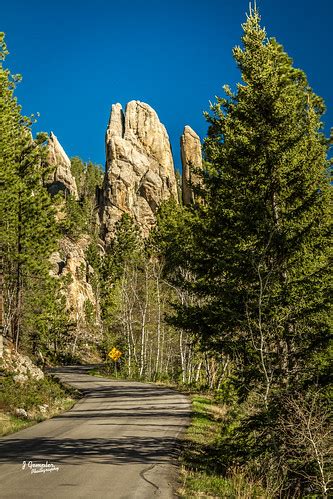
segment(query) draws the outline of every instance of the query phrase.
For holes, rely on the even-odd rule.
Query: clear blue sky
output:
[[[43,1],[39,0],[5,0],[1,8],[0,30],[5,31],[10,55],[5,63],[12,73],[20,73],[24,76],[16,94],[25,114],[40,112],[38,130],[48,131],[53,130],[69,155],[104,164],[104,135],[112,102],[119,102],[123,105],[134,99],[146,102],[154,108],[167,129],[172,143],[176,167],[180,168],[179,139],[185,124],[190,124],[203,139],[208,128],[202,115],[216,95],[222,95],[222,85],[227,83],[232,86],[240,79],[231,54],[232,47],[239,43],[248,0],[96,0],[92,1],[74,0]],[[327,109],[325,119],[327,132],[333,124],[333,95],[332,34],[333,0],[256,0],[269,36],[275,36],[294,60],[294,65],[304,70],[314,91],[325,99]]]

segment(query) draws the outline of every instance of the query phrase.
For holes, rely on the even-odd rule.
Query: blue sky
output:
[[[4,2],[1,9],[0,30],[5,31],[9,54],[5,64],[12,72],[24,75],[16,94],[25,114],[40,113],[37,129],[49,132],[53,129],[69,156],[79,155],[83,160],[104,164],[104,135],[112,103],[119,102],[123,105],[134,99],[146,102],[154,108],[167,129],[171,140],[176,167],[180,169],[179,139],[185,124],[190,124],[203,139],[208,128],[202,114],[216,95],[222,95],[222,85],[227,83],[233,86],[240,79],[231,52],[233,46],[239,43],[249,2],[245,0],[140,0],[96,0],[88,2],[84,0],[59,0],[55,2],[16,0]],[[269,36],[275,36],[294,60],[294,65],[304,70],[314,91],[325,99],[327,109],[325,120],[327,133],[333,122],[333,74],[331,36],[333,13],[333,0],[256,0]]]

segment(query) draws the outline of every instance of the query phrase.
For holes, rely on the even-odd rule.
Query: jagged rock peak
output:
[[[188,205],[194,202],[194,194],[191,186],[197,185],[200,181],[200,179],[193,170],[202,167],[202,151],[200,139],[194,130],[190,126],[186,125],[182,134],[180,143],[181,145],[182,173],[182,192],[184,205]]]
[[[109,122],[107,130],[107,139],[113,136],[124,137],[125,119],[121,104],[117,103],[118,104],[113,104],[111,109]]]
[[[53,163],[60,162],[67,166],[66,167],[70,168],[71,165],[70,160],[67,155],[54,133],[51,130],[49,137],[49,149],[50,157],[52,157],[53,161]]]
[[[168,134],[164,126],[160,121],[157,114],[154,109],[147,104],[142,102],[133,100],[128,103],[126,107],[125,122],[125,132],[124,136],[125,140],[133,141],[137,144],[141,145],[144,150],[158,159],[163,160],[163,164],[168,167],[173,166],[173,162]]]
[[[136,221],[141,228],[143,234],[147,235],[155,222],[155,213],[161,202],[171,197],[177,198],[177,187],[173,160],[169,138],[166,129],[160,121],[156,112],[147,104],[137,101],[130,101],[126,107],[125,116],[120,104],[113,105],[106,134],[106,171],[104,185],[104,204],[102,210],[102,221],[106,240],[112,238],[115,224],[121,217],[123,213],[129,213]]]
[[[71,162],[56,136],[51,131],[48,142],[48,161],[50,165],[54,166],[54,171],[48,180],[50,193],[55,193],[61,190],[67,191],[75,197],[75,199],[78,199],[78,192],[76,182],[71,170]]]

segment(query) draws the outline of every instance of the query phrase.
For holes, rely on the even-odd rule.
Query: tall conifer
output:
[[[197,208],[201,213],[201,221],[195,228],[197,242],[191,270],[196,274],[196,293],[202,298],[200,307],[187,308],[179,313],[179,324],[196,331],[209,348],[224,350],[234,358],[246,392],[252,383],[259,387],[266,406],[273,389],[299,384],[310,377],[314,380],[318,377],[318,359],[325,350],[329,335],[329,276],[328,267],[330,204],[331,189],[328,177],[328,142],[323,135],[321,119],[325,108],[322,100],[310,88],[304,72],[293,67],[292,61],[275,39],[268,39],[256,9],[250,13],[243,27],[242,47],[236,47],[232,52],[243,77],[234,94],[226,85],[226,98],[218,98],[207,118],[210,124],[204,155],[210,164],[205,176],[205,203]]]
[[[49,195],[43,184],[43,180],[48,168],[45,158],[45,146],[46,134],[40,134],[36,140],[32,139],[31,128],[32,120],[22,115],[21,110],[14,95],[15,85],[20,78],[11,74],[1,66],[0,73],[1,96],[0,101],[0,147],[1,197],[0,211],[1,225],[1,246],[4,268],[5,310],[5,332],[11,337],[18,348],[25,312],[32,313],[32,304],[30,299],[29,311],[26,310],[24,291],[27,287],[38,289],[39,283],[44,287],[46,281],[50,279],[48,257],[55,246],[57,233],[56,229],[55,212]],[[1,60],[5,59],[7,52],[3,34],[1,34],[0,43]],[[34,305],[39,309],[39,304]]]
[[[315,434],[319,420],[325,420],[327,372],[328,346],[330,331],[330,302],[331,290],[329,264],[330,249],[331,189],[329,178],[329,142],[323,134],[322,116],[325,110],[323,101],[311,90],[304,72],[294,68],[291,60],[274,38],[267,38],[256,9],[251,11],[243,27],[242,46],[234,48],[233,55],[243,77],[235,92],[225,85],[226,98],[219,98],[206,116],[210,125],[204,148],[207,167],[203,176],[202,203],[194,208],[198,216],[193,217],[193,253],[188,263],[191,279],[184,283],[199,298],[191,305],[179,306],[176,322],[180,326],[195,333],[206,350],[226,355],[232,360],[240,401],[251,394],[251,415],[245,412],[234,434],[237,444],[228,464],[234,459],[252,467],[269,482],[271,475],[286,496],[299,497],[310,483],[313,490],[327,497],[327,485],[322,475],[323,460],[319,463],[316,443],[309,452],[299,438]],[[307,414],[310,399],[317,401],[322,400],[313,410],[318,416],[316,421],[310,418],[302,429],[290,408],[294,399],[300,414]]]

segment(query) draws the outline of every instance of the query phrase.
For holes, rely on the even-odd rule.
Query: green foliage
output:
[[[50,197],[43,183],[49,169],[46,159],[46,134],[39,134],[34,141],[30,129],[34,117],[28,118],[21,115],[21,109],[14,96],[15,85],[19,79],[1,66],[0,71],[1,96],[0,101],[0,183],[2,187],[0,208],[2,252],[3,263],[5,298],[5,333],[11,336],[17,346],[27,332],[25,325],[29,320],[27,314],[31,313],[30,307],[31,301],[30,289],[42,295],[42,290],[50,284],[48,256],[56,248],[57,236],[57,228],[55,218],[55,211]],[[7,52],[2,34],[0,39],[1,51],[1,59],[5,59]],[[47,308],[42,311],[47,316]]]
[[[60,227],[60,231],[65,235],[75,240],[76,240],[84,233],[88,232],[89,222],[82,206],[72,195],[67,195],[65,199],[65,215],[61,222]]]
[[[328,172],[329,141],[323,136],[321,119],[325,108],[323,102],[310,88],[304,73],[292,66],[292,61],[275,39],[269,39],[261,27],[259,13],[254,9],[243,26],[242,47],[235,47],[233,54],[242,75],[242,81],[234,92],[225,85],[226,98],[219,98],[206,116],[210,125],[204,148],[206,168],[202,175],[201,202],[190,209],[191,215],[177,217],[165,208],[160,217],[160,248],[166,248],[167,267],[178,277],[173,282],[192,296],[192,300],[182,300],[173,322],[199,339],[202,349],[230,359],[238,375],[231,381],[241,402],[253,397],[253,408],[239,422],[235,435],[244,435],[243,446],[239,440],[234,447],[235,457],[239,449],[243,454],[244,462],[251,461],[257,476],[265,472],[283,492],[297,497],[309,488],[316,493],[328,494],[318,468],[314,468],[310,458],[304,461],[294,453],[296,475],[276,463],[283,462],[288,439],[281,441],[280,436],[285,392],[291,397],[304,397],[309,389],[329,382],[327,369],[328,345],[331,330],[330,309],[331,284],[329,268],[331,216],[331,188]],[[177,225],[183,232],[183,241],[175,237],[175,247],[170,243]],[[231,467],[233,453],[228,452]],[[266,463],[256,468],[255,462]]]
[[[132,263],[140,261],[143,248],[138,229],[132,219],[128,214],[124,214],[115,227],[115,235],[109,247],[100,267],[101,286],[101,296],[102,316],[106,332],[114,323],[114,319],[121,306],[120,287],[122,278],[124,274],[126,266],[131,266]]]
[[[211,125],[205,144],[205,156],[211,165],[204,178],[206,195],[204,204],[195,208],[202,213],[192,226],[195,242],[190,268],[195,277],[195,292],[201,299],[201,304],[181,310],[179,324],[199,333],[208,347],[226,352],[233,358],[247,387],[261,384],[265,400],[271,388],[304,382],[311,371],[314,378],[318,371],[313,354],[325,351],[329,334],[328,310],[329,284],[328,262],[330,213],[329,208],[330,187],[327,175],[327,142],[321,131],[322,100],[312,92],[302,71],[293,68],[289,57],[274,39],[267,39],[265,32],[260,26],[258,12],[253,12],[244,26],[243,47],[234,49],[234,56],[242,74],[243,82],[234,94],[226,87],[227,98],[218,99],[207,118]]]
[[[186,268],[191,257],[193,249],[193,233],[192,229],[195,218],[195,213],[176,203],[173,198],[161,204],[157,214],[156,226],[151,233],[148,247],[153,251],[164,258],[165,262],[164,272],[171,278],[181,284],[183,279],[180,279],[178,274],[181,268]]]
[[[233,410],[215,400],[211,396],[203,395],[192,395],[192,412],[191,423],[184,438],[181,460],[183,487],[177,492],[182,497],[218,497],[229,498],[242,497],[247,498],[260,497],[264,498],[269,496],[261,485],[260,481],[248,476],[241,468],[234,467],[228,471],[223,460],[231,457],[226,448],[221,448],[221,440],[230,438],[230,428],[235,420],[235,414]]]
[[[110,279],[114,282],[118,281],[122,277],[125,265],[140,258],[143,249],[142,242],[138,229],[131,217],[125,213],[116,225],[115,228],[115,235],[110,245],[104,264],[104,270],[108,277]]]
[[[66,394],[65,392],[58,383],[49,378],[46,378],[42,380],[29,380],[29,385],[16,383],[10,376],[3,381],[1,393],[1,403],[5,405],[9,410],[13,410],[18,407],[26,410],[27,411],[40,405],[47,404],[51,404],[54,399],[60,398],[64,398]]]
[[[62,196],[57,200],[60,209],[64,212],[60,225],[60,229],[63,234],[75,240],[76,240],[83,234],[87,234],[95,238],[98,233],[98,224],[96,223],[97,213],[97,191],[101,188],[103,180],[103,172],[101,167],[92,163],[84,164],[80,158],[74,157],[71,161],[71,170],[75,178],[78,190],[79,199],[77,200],[71,195],[66,195],[64,200]]]
[[[96,316],[95,308],[91,302],[91,301],[87,299],[84,304],[85,312],[85,318],[89,326],[90,325],[91,326],[95,324],[95,314]]]
[[[14,381],[11,375],[1,380],[0,399],[0,406],[5,415],[1,418],[0,425],[0,435],[2,436],[11,433],[52,416],[72,406],[77,395],[74,389],[66,389],[57,381],[51,378],[47,377],[41,380],[36,380],[30,379],[25,383],[21,384]],[[12,415],[17,408],[23,409],[27,411],[29,419],[24,421]],[[42,413],[39,406],[46,407]],[[10,416],[6,417],[7,413]]]
[[[104,174],[102,167],[100,165],[96,165],[90,162],[85,164],[81,159],[77,157],[73,157],[71,160],[71,171],[75,178],[78,190],[79,197],[88,203],[92,201],[96,194],[96,189],[97,187],[101,188],[102,186]]]
[[[104,174],[101,167],[90,162],[86,164],[76,157],[71,159],[71,168],[77,184],[78,189],[79,201],[77,201],[70,195],[66,200],[66,217],[64,225],[65,232],[76,239],[80,234],[85,233],[92,235],[97,235],[98,228],[96,223],[97,209],[97,190],[101,188]]]
[[[41,355],[51,360],[56,354],[62,341],[65,347],[65,339],[71,326],[65,306],[65,297],[60,291],[61,287],[66,285],[62,280],[59,281],[52,277],[36,282],[36,279],[32,279],[27,285],[24,292],[25,296],[23,309],[22,328],[24,332],[21,343],[22,348],[37,358]]]
[[[102,273],[103,275],[103,281],[107,287],[111,287],[121,280],[126,265],[139,260],[143,249],[141,238],[140,238],[138,229],[131,218],[128,214],[124,214],[120,221],[116,224],[115,231],[115,235],[108,248],[103,263]]]

